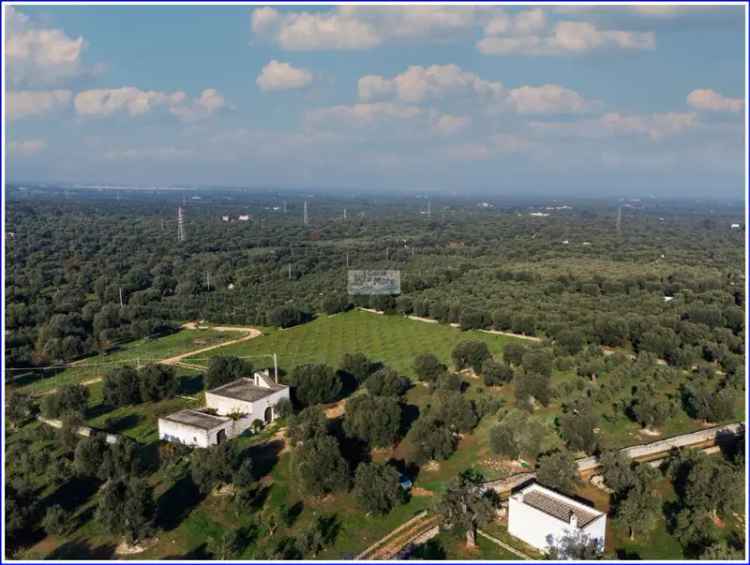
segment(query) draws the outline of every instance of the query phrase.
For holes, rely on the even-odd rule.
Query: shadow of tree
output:
[[[65,543],[53,550],[45,559],[50,560],[109,560],[114,558],[115,554],[115,545],[111,544],[93,545],[85,540],[74,540]]]
[[[195,485],[188,474],[177,481],[157,499],[156,523],[165,531],[169,531],[175,529],[187,516],[205,497]]]

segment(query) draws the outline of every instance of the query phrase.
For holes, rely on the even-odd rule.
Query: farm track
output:
[[[253,339],[263,334],[258,329],[250,327],[216,326],[212,326],[205,329],[223,332],[247,332],[247,334],[239,338],[213,345],[204,347],[174,356],[159,360],[157,363],[171,366],[177,366],[190,369],[201,370],[205,370],[205,366],[183,362],[182,360],[210,351]],[[78,383],[84,386],[89,386],[103,381],[103,377],[98,377]],[[59,388],[56,387],[38,394],[37,396],[43,396],[53,394],[57,392]],[[195,323],[187,323],[182,326],[183,329],[194,330],[198,329]],[[81,367],[72,362],[71,368]]]
[[[438,526],[439,516],[425,513],[412,519],[390,533],[357,556],[356,560],[388,560],[394,558],[402,550],[416,539],[424,535],[434,528]]]

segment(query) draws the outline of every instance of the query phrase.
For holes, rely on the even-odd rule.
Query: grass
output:
[[[119,365],[138,362],[142,364],[170,357],[196,349],[220,343],[238,337],[234,332],[221,332],[213,330],[181,330],[176,333],[157,339],[141,339],[124,344],[120,349],[112,353],[93,356],[80,361],[80,367],[72,367],[50,376],[25,383],[21,380],[16,390],[29,393],[40,393],[65,384],[73,384],[100,377],[109,370]]]
[[[376,360],[391,366],[405,376],[414,377],[412,364],[416,355],[429,352],[434,354],[444,363],[451,365],[450,353],[458,343],[465,340],[479,340],[485,342],[493,354],[499,354],[505,344],[516,341],[526,343],[511,337],[494,335],[476,331],[463,332],[456,328],[440,324],[432,324],[411,320],[399,315],[387,316],[357,310],[332,316],[321,315],[309,323],[284,330],[272,329],[255,339],[216,350],[185,360],[205,365],[207,357],[220,355],[251,356],[260,356],[277,353],[280,369],[287,372],[298,365],[308,363],[324,363],[337,368],[345,353],[361,352]],[[269,360],[259,357],[259,364],[267,365]]]
[[[382,517],[364,514],[351,492],[319,498],[306,497],[299,489],[291,472],[291,455],[272,437],[278,430],[278,423],[256,436],[236,438],[239,449],[246,450],[264,476],[257,509],[238,516],[232,508],[230,497],[198,497],[189,482],[155,473],[150,479],[158,501],[176,522],[159,533],[159,542],[132,559],[211,558],[212,539],[231,528],[255,526],[255,534],[240,558],[251,559],[286,536],[297,536],[318,516],[335,516],[339,529],[334,543],[318,555],[318,559],[351,558],[425,508],[431,508],[450,479],[469,467],[480,469],[489,480],[503,474],[489,448],[488,434],[498,417],[486,416],[472,433],[463,435],[457,451],[446,461],[422,470],[414,485],[420,495]],[[358,311],[333,316],[322,316],[308,324],[286,330],[269,329],[262,337],[200,355],[198,363],[205,364],[205,355],[260,355],[277,352],[282,370],[288,371],[300,363],[326,363],[337,368],[344,353],[361,351],[373,359],[390,365],[406,376],[413,377],[412,365],[415,355],[430,351],[451,366],[450,351],[463,339],[477,339],[487,343],[492,354],[499,355],[504,345],[515,338],[475,332],[464,332],[452,327],[409,320],[400,316],[384,316]],[[109,410],[102,402],[102,384],[91,385],[89,425],[123,434],[151,447],[157,443],[157,421],[159,416],[200,402],[200,396],[194,401],[182,398]],[[107,559],[106,553],[118,542],[105,535],[89,516],[95,500],[93,496],[75,509],[80,527],[65,539],[48,535],[24,554],[25,558],[99,556]],[[154,341],[135,342],[106,359],[124,362],[152,357],[162,358],[207,345],[194,340],[230,340],[233,335],[206,330],[186,331]],[[631,542],[614,517],[608,525],[608,546],[620,550],[624,556],[637,555],[643,558],[683,558],[682,550],[662,521],[650,535]],[[466,550],[463,539],[443,531],[433,542],[449,559],[486,560],[510,560],[516,557],[480,536],[477,550]],[[602,434],[609,444],[621,446],[650,440],[637,435],[638,426],[623,417],[601,424]],[[301,512],[290,527],[281,526],[272,538],[265,529],[263,511],[283,505],[291,507],[301,504]],[[513,385],[486,388],[479,380],[466,377],[468,398],[495,397],[509,407],[514,403]],[[405,401],[422,409],[433,398],[426,387],[416,384],[407,394]],[[393,449],[374,452],[374,460],[403,459],[410,448],[406,440]],[[579,494],[605,510],[610,502],[603,493],[585,484]],[[560,411],[559,401],[553,400],[549,407],[538,409],[533,416],[553,426],[555,417]],[[681,416],[662,431],[669,434],[700,428],[698,423]],[[194,395],[198,388],[195,370],[179,369],[184,382],[191,385],[182,392]],[[72,370],[30,386],[58,386],[61,378],[86,380]],[[570,372],[553,372],[552,386],[577,377]],[[492,525],[487,531],[503,539],[507,532],[495,532]],[[674,495],[666,490],[665,500]]]

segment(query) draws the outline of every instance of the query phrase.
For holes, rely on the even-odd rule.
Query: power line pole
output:
[[[119,297],[120,307],[122,308],[124,307],[123,296],[122,287],[119,287]]]
[[[182,242],[186,241],[185,240],[184,219],[183,208],[178,206],[178,242]]]
[[[304,203],[303,217],[303,221],[304,225],[309,225],[308,204],[307,200],[305,200]]]
[[[347,218],[347,210],[348,209],[344,208],[343,215],[343,219],[346,220]]]
[[[208,270],[206,273],[206,282],[207,290],[211,291],[210,290],[210,273]]]
[[[275,353],[273,354],[274,368],[274,379],[277,384],[278,382],[278,369],[277,354]]]
[[[348,269],[350,265],[350,261],[349,254],[347,251],[346,256],[346,266]]]

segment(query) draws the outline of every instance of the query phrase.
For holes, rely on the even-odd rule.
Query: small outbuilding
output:
[[[606,522],[606,514],[576,500],[558,493],[537,483],[533,483],[510,496],[508,506],[508,530],[510,534],[541,551],[546,552],[566,537],[583,537],[597,544],[599,548],[604,549]]]
[[[191,409],[185,409],[159,419],[158,423],[159,431],[159,439],[175,443],[179,443],[194,447],[207,447],[221,443],[233,435],[234,422],[231,418],[213,415],[205,412]]]

